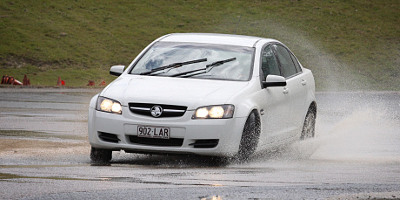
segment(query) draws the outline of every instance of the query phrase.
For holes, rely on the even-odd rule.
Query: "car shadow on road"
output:
[[[225,158],[215,157],[210,157],[194,155],[172,155],[168,154],[164,155],[146,155],[132,154],[128,155],[124,155],[119,157],[111,161],[110,165],[116,164],[139,165],[148,166],[152,166],[178,168],[182,168],[205,167],[223,167],[229,164],[229,159]]]
[[[225,157],[214,157],[194,155],[184,155],[164,154],[160,155],[156,154],[133,154],[121,152],[114,152],[112,161],[108,163],[92,163],[92,166],[100,166],[123,165],[130,165],[153,166],[169,168],[184,168],[219,167],[225,167],[231,165],[238,165],[256,162],[272,160],[288,160],[299,159],[299,158],[296,152],[293,152],[293,149],[290,144],[276,148],[266,151],[257,153],[251,157],[242,160],[238,160],[235,156],[227,158]]]

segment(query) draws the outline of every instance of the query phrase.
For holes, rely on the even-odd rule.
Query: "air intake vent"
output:
[[[134,136],[129,136],[129,139],[131,143],[138,144],[154,146],[173,146],[177,147],[182,146],[183,143],[183,139],[179,138],[162,139],[152,138],[146,138]]]
[[[141,115],[156,117],[162,118],[163,117],[178,117],[183,116],[186,111],[187,107],[186,106],[168,105],[162,104],[142,103],[129,103],[129,108],[131,111],[133,113]],[[155,107],[162,108],[157,111],[162,112],[157,115],[156,116],[152,115],[151,110]]]
[[[213,148],[217,146],[219,142],[219,140],[217,139],[208,139],[204,140],[197,140],[193,143],[189,144],[189,145],[194,147],[195,148]]]
[[[100,132],[98,132],[99,138],[104,141],[106,142],[117,143],[120,141],[120,140],[117,135],[108,133]]]

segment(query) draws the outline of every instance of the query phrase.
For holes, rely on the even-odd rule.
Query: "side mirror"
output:
[[[263,88],[272,87],[280,87],[285,86],[287,85],[286,80],[284,77],[275,75],[267,75],[266,80],[262,82],[262,84]]]
[[[123,65],[115,65],[111,67],[110,70],[110,74],[115,76],[119,76],[123,73],[125,66]]]

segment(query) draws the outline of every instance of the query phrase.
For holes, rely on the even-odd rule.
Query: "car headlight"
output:
[[[214,106],[210,106],[200,107],[196,109],[192,117],[192,119],[223,119],[232,118],[234,113],[234,106],[232,105],[216,105]]]
[[[97,101],[96,110],[101,111],[107,112],[111,113],[122,114],[122,108],[121,104],[117,101],[103,97],[98,97]]]

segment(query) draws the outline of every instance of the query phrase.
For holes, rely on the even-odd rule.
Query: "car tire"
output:
[[[315,130],[316,114],[316,110],[312,108],[310,108],[306,115],[300,139],[303,140],[307,139],[308,138],[313,138],[315,135]]]
[[[103,149],[98,149],[93,147],[91,148],[90,159],[95,163],[108,163],[112,158],[112,152],[111,150]]]
[[[251,155],[255,152],[259,140],[260,130],[260,121],[257,112],[253,111],[249,116],[246,121],[243,131],[239,147],[238,156],[238,160],[241,161],[247,161]]]

